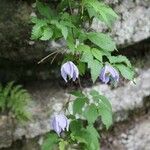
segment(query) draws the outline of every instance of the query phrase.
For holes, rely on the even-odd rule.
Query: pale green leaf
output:
[[[117,64],[115,65],[121,73],[124,78],[129,80],[133,80],[134,76],[134,71],[130,68],[122,64]]]
[[[109,110],[104,103],[100,102],[102,103],[99,103],[98,110],[99,114],[101,117],[103,123],[106,127],[107,129],[111,126],[113,122],[112,117],[112,111]]]
[[[78,98],[74,100],[73,107],[73,114],[77,114],[75,113],[81,114],[82,113],[82,109],[86,102],[86,99],[84,98]]]
[[[99,49],[93,48],[91,50],[94,57],[101,62],[102,62],[102,58],[103,54],[102,53]]]
[[[104,50],[109,51],[114,51],[116,48],[115,42],[113,41],[112,40],[108,35],[102,33],[90,32],[88,35],[88,39],[93,43],[98,46]]]
[[[84,117],[88,120],[89,124],[93,124],[96,120],[98,116],[98,113],[97,108],[94,104],[90,104],[92,105],[89,105],[86,107],[84,112],[83,113]]]
[[[51,28],[45,27],[47,28],[44,28],[43,34],[41,38],[40,39],[44,41],[48,40],[52,37],[53,33],[53,30]]]
[[[46,137],[45,136],[44,141],[42,145],[41,150],[54,150],[54,148],[56,145],[57,143],[58,145],[59,140],[58,135],[55,133],[48,133]]]
[[[112,63],[122,63],[122,62],[126,64],[127,66],[131,67],[131,64],[127,57],[120,55],[116,56],[109,56],[108,58],[111,64]]]
[[[68,142],[63,140],[63,138],[59,143],[59,150],[66,150],[66,146],[68,145]]]
[[[99,61],[95,60],[94,59],[91,63],[90,61],[90,66],[89,67],[91,71],[91,76],[93,83],[94,83],[100,74],[100,71],[102,67],[102,65]]]

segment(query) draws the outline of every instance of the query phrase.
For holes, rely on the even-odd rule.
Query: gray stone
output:
[[[122,46],[126,46],[140,41],[149,37],[150,37],[150,2],[149,0],[141,1],[135,0],[137,1],[131,0],[124,0],[120,1],[118,0],[114,1],[110,1],[108,0],[107,2],[115,5],[114,8],[120,17],[116,22],[113,27],[110,34],[114,39],[117,44],[118,45]],[[95,19],[95,20],[93,23],[92,28],[97,31],[103,31],[107,30],[107,27],[102,23]]]
[[[65,42],[61,40],[57,43],[52,42],[48,43],[42,42],[35,42],[30,40],[31,30],[32,26],[30,21],[30,17],[35,16],[33,4],[30,1],[30,4],[24,1],[20,1],[0,0],[0,21],[1,19],[0,28],[0,43],[1,41],[0,50],[0,57],[3,58],[15,61],[26,61],[26,62],[39,60],[46,56],[50,51],[57,47],[64,46]],[[150,0],[139,1],[141,0],[121,0],[123,1],[117,0],[113,1],[107,0],[110,5],[112,5],[120,17],[114,25],[112,29],[111,36],[115,39],[117,46],[126,46],[148,38],[150,35]],[[108,30],[104,24],[99,22],[96,19],[93,23],[92,28],[99,32]]]
[[[33,116],[33,120],[23,125],[19,124],[17,124],[16,128],[13,130],[8,130],[11,131],[12,136],[7,136],[7,134],[3,134],[2,138],[9,138],[8,142],[9,141],[14,141],[23,137],[27,138],[27,139],[36,137],[36,136],[44,134],[51,130],[50,122],[50,118],[54,112],[59,112],[61,111],[63,106],[68,100],[68,96],[67,91],[63,90],[60,88],[56,87],[50,83],[44,82],[39,82],[41,83],[36,82],[35,85],[30,86],[28,89],[31,93],[33,96],[33,100],[34,100],[30,106],[29,110],[32,114]],[[132,82],[128,82],[125,86],[119,87],[113,90],[111,90],[109,86],[100,84],[98,83],[92,87],[88,88],[85,88],[84,91],[88,93],[91,89],[95,89],[104,94],[109,98],[112,104],[113,111],[116,115],[116,121],[121,121],[119,120],[127,119],[129,110],[135,110],[133,109],[143,107],[143,98],[150,95],[150,84],[148,84],[150,80],[150,69],[147,70],[141,70],[139,71],[139,75],[136,79],[136,84],[135,86]],[[0,147],[8,146],[6,141],[0,142]],[[3,129],[5,122],[1,122],[2,126],[0,126],[0,131],[3,130]],[[6,124],[9,126],[9,123]]]

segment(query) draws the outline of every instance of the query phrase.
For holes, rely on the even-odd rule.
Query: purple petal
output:
[[[61,130],[61,128],[60,128],[57,120],[57,116],[54,116],[52,120],[52,127],[55,132],[60,136]]]
[[[78,78],[79,74],[79,70],[78,69],[74,63],[70,61],[66,62],[66,63],[62,65],[61,70],[61,75],[66,82],[67,82],[67,75],[71,77],[69,78],[73,78],[73,81],[77,80],[75,79]]]
[[[65,73],[63,66],[61,69],[61,75],[66,82],[67,82],[67,76],[66,71]]]
[[[59,127],[64,131],[67,126],[67,119],[65,115],[61,114],[59,116],[58,114],[57,120],[58,118]]]
[[[107,74],[107,66],[105,67],[103,67],[101,71],[100,77],[101,81],[105,83],[106,85],[109,81],[110,80],[108,75]]]
[[[78,77],[79,76],[79,72],[78,68],[74,65],[74,70],[73,77],[73,81],[75,81]]]
[[[117,70],[109,65],[105,65],[105,67],[103,67],[101,71],[100,78],[102,81],[103,82],[106,84],[111,80],[111,78],[116,81],[118,82],[119,80],[119,74]]]

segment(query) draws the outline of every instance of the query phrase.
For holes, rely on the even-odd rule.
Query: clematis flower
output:
[[[67,117],[63,114],[57,114],[59,115],[54,115],[54,117],[52,119],[52,127],[55,132],[60,136],[60,133],[63,131],[65,131],[65,128],[68,132],[69,126],[69,121]]]
[[[77,67],[73,62],[69,61],[67,62],[66,63],[62,65],[61,70],[61,75],[66,82],[67,82],[67,76],[68,76],[73,79],[74,82],[78,77],[79,75],[79,71]]]
[[[102,82],[106,84],[109,82],[118,82],[119,80],[119,74],[117,70],[111,66],[109,65],[105,65],[102,69],[99,77]]]

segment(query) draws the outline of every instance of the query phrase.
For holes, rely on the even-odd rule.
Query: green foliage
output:
[[[121,73],[123,77],[129,80],[133,80],[134,76],[134,72],[132,68],[129,67],[124,65],[125,64],[115,64],[115,65]]]
[[[26,91],[28,90],[23,89],[21,85],[14,85],[14,82],[12,82],[8,83],[5,87],[2,87],[0,84],[0,108],[1,112],[12,112],[16,119],[20,121],[24,121],[30,119],[30,114],[27,110],[27,107],[31,98],[28,92]]]
[[[97,0],[84,0],[80,1],[70,0],[59,0],[61,1],[54,2],[54,4],[50,1],[46,3],[39,1],[36,2],[38,12],[36,17],[32,18],[32,22],[34,25],[32,30],[32,34],[31,38],[35,40],[41,40],[45,41],[63,39],[65,40],[67,49],[63,62],[70,60],[75,62],[79,70],[80,75],[84,75],[87,70],[89,70],[91,75],[92,81],[95,82],[100,74],[100,72],[104,64],[109,63],[113,66],[119,70],[123,77],[127,79],[132,80],[134,75],[130,61],[126,57],[121,55],[117,56],[113,56],[112,52],[117,49],[115,43],[110,36],[106,34],[94,31],[91,27],[94,17],[103,22],[110,28],[111,28],[114,22],[119,16],[108,6],[102,2]],[[46,137],[42,146],[42,150],[52,150],[59,147],[60,150],[64,150],[68,148],[68,145],[78,144],[79,149],[88,150],[98,150],[100,145],[99,142],[100,138],[98,133],[94,126],[95,123],[98,118],[101,118],[102,125],[103,123],[107,129],[111,126],[113,122],[112,117],[112,110],[111,105],[108,99],[97,91],[93,90],[87,95],[82,92],[78,91],[71,93],[76,98],[73,102],[73,114],[70,114],[70,121],[69,132],[60,138],[55,134],[51,133]],[[2,106],[6,104],[1,103]]]
[[[50,133],[49,133],[45,136],[44,141],[41,148],[43,150],[54,150],[57,146],[57,145],[59,142],[59,138],[57,134],[52,132]]]
[[[107,35],[102,33],[91,32],[89,33],[88,34],[88,39],[96,45],[104,50],[108,51],[112,51],[116,49],[115,41],[114,43],[111,38]]]
[[[89,99],[91,99],[90,97],[86,97],[83,93],[79,95],[76,94],[77,97],[74,101],[73,106],[73,113],[75,114],[79,114],[85,117],[89,124],[93,124],[100,115],[101,118],[103,123],[106,127],[107,129],[111,126],[112,122],[112,110],[111,105],[108,99],[104,96],[99,94],[99,92],[92,90],[90,93],[91,97],[92,95],[92,100],[93,102],[91,104]]]
[[[84,0],[85,6],[89,14],[90,18],[92,17],[96,17],[97,18],[101,21],[102,21],[108,25],[110,28],[114,22],[118,17],[118,15],[109,7],[103,3],[98,1],[99,0]]]

